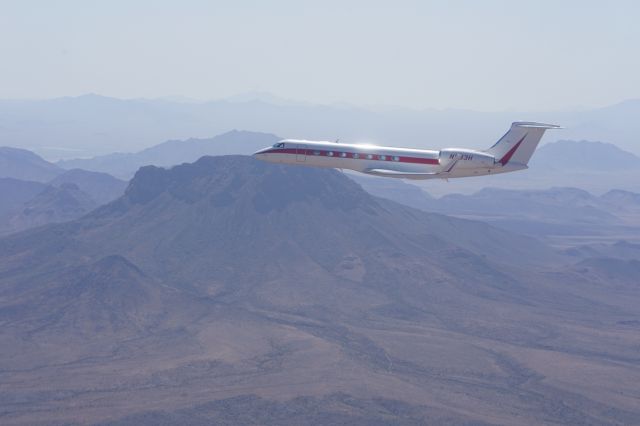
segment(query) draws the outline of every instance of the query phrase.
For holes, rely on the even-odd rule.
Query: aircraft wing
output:
[[[440,178],[446,179],[451,171],[455,166],[459,160],[454,160],[444,171],[436,172],[408,172],[395,170],[385,169],[369,169],[362,171],[365,173],[385,177],[390,177],[408,179],[413,179],[417,180],[421,179]]]
[[[363,171],[365,173],[378,176],[399,178],[408,179],[427,179],[437,177],[439,173],[429,173],[411,172],[407,172],[385,169],[368,169]]]

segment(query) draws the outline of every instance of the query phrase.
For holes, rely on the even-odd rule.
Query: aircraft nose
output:
[[[257,151],[251,155],[255,158],[260,159],[265,159],[267,156],[266,152],[271,148],[267,147]]]

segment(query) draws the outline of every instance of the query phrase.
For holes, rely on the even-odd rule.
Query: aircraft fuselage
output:
[[[482,175],[512,171],[513,167],[505,168],[500,164],[496,165],[495,159],[491,156],[479,151],[463,149],[433,150],[424,150],[329,142],[322,142],[299,140],[283,140],[254,154],[256,158],[269,162],[331,168],[347,169],[369,174],[388,176],[384,172],[378,173],[377,171],[389,170],[388,177],[394,177],[391,172],[397,172],[398,177],[413,179],[444,178],[453,178]]]

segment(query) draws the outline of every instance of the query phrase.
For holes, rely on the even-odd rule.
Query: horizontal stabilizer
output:
[[[558,125],[550,124],[535,122],[515,122],[511,125],[518,127],[538,128],[549,129],[562,129],[564,128]]]

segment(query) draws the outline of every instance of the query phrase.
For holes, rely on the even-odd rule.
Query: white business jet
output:
[[[497,174],[527,169],[527,165],[546,129],[556,129],[561,127],[555,125],[532,122],[513,122],[508,132],[487,150],[478,150],[459,148],[447,148],[439,150],[431,150],[400,148],[357,144],[347,144],[325,141],[313,141],[286,139],[255,153],[253,157],[270,162],[330,168],[348,169],[372,175],[387,177],[410,179],[455,178]]]

